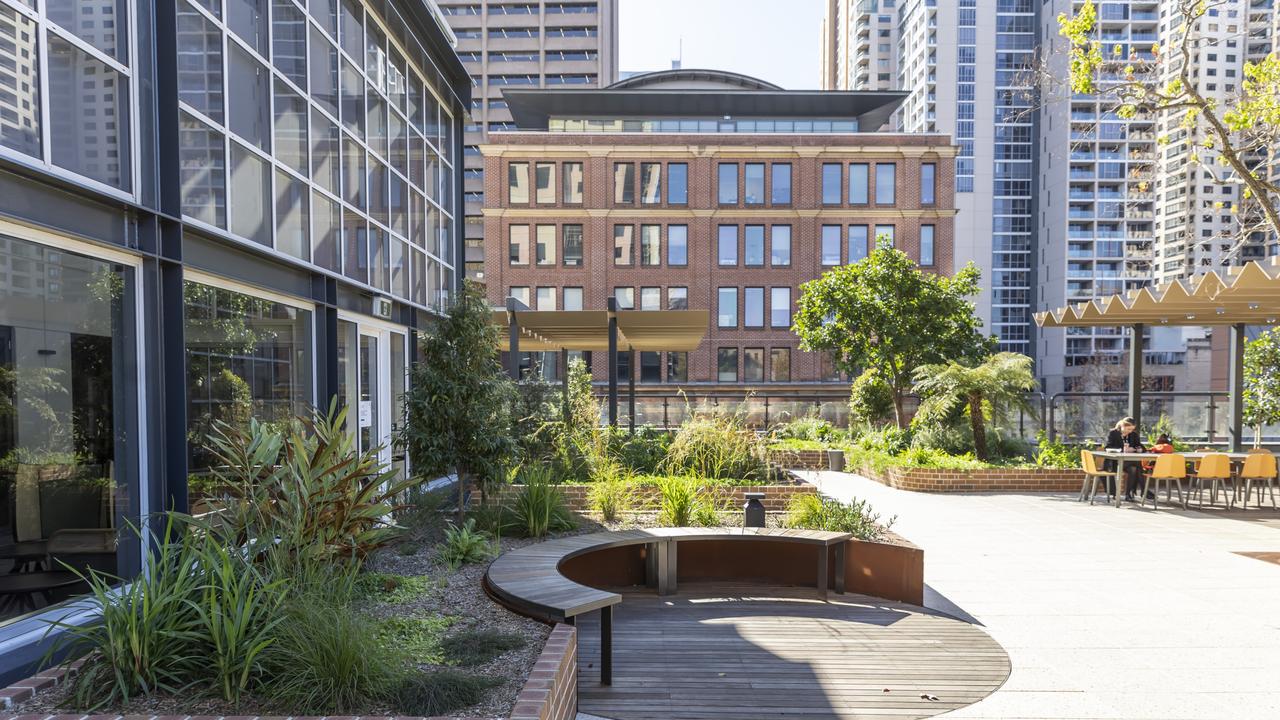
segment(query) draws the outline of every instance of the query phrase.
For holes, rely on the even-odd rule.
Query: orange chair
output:
[[[1196,470],[1197,490],[1199,507],[1203,507],[1205,483],[1209,482],[1210,492],[1210,504],[1216,504],[1216,499],[1219,487],[1226,496],[1226,483],[1231,483],[1231,495],[1227,496],[1228,509],[1233,507],[1236,491],[1236,485],[1233,478],[1230,458],[1224,453],[1209,453],[1202,458]]]
[[[1177,453],[1169,453],[1156,455],[1154,467],[1144,482],[1143,495],[1140,505],[1144,507],[1149,495],[1153,503],[1153,509],[1158,509],[1158,496],[1161,484],[1164,484],[1167,500],[1170,495],[1170,482],[1177,491],[1178,499],[1185,510],[1187,503],[1187,499],[1184,495],[1182,482],[1187,476],[1185,456]]]
[[[1256,507],[1261,508],[1264,494],[1269,491],[1273,508],[1277,508],[1275,486],[1277,482],[1277,458],[1268,450],[1252,450],[1246,458],[1238,479],[1245,481],[1243,508],[1247,509],[1248,503],[1251,497],[1253,483],[1256,481],[1263,484],[1259,488],[1259,496]]]
[[[1093,451],[1081,449],[1081,463],[1084,473],[1084,477],[1079,497],[1080,502],[1087,498],[1092,506],[1098,489],[1099,480],[1102,484],[1102,488],[1105,492],[1109,481],[1114,480],[1114,474],[1098,469],[1096,457]]]

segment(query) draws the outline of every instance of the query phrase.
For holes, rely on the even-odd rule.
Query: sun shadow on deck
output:
[[[977,627],[935,611],[860,595],[831,595],[824,603],[808,588],[715,583],[686,583],[676,595],[661,597],[642,589],[623,587],[624,601],[615,608],[613,686],[598,684],[599,636],[595,613],[579,618],[579,707],[582,712],[618,720],[722,718],[745,720],[799,716],[809,718],[930,717],[976,702],[998,688],[1009,675],[1009,660],[1001,647]]]

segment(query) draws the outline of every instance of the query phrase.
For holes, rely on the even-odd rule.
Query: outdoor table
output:
[[[34,610],[35,606],[33,596],[38,593],[43,595],[47,603],[52,601],[51,591],[76,585],[82,579],[74,573],[63,571],[40,571],[17,574],[0,575],[0,612]]]
[[[1159,453],[1143,452],[1122,452],[1104,449],[1091,451],[1095,457],[1101,460],[1116,460],[1115,483],[1116,490],[1114,503],[1117,508],[1122,505],[1124,471],[1127,463],[1134,462],[1154,462],[1155,458],[1159,457]],[[1211,454],[1219,454],[1226,455],[1235,464],[1243,463],[1248,454],[1243,452],[1211,451],[1179,452],[1186,460],[1200,459]]]

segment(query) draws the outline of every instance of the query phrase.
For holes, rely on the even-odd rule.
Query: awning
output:
[[[1208,273],[1189,280],[1181,280],[1035,314],[1036,322],[1042,327],[1132,326],[1136,324],[1197,326],[1246,325],[1275,325],[1280,319],[1280,256],[1266,261],[1253,261],[1241,266],[1226,268],[1224,273]]]
[[[514,319],[520,335],[518,350],[524,352],[569,350],[582,351],[607,351],[609,346],[609,311],[550,311],[516,310]],[[660,311],[617,311],[618,350],[692,352],[701,342],[709,325],[710,316],[708,310],[664,310]],[[507,328],[510,324],[509,311],[502,309],[492,312],[492,323]],[[509,350],[509,334],[503,333],[499,341],[500,350]]]

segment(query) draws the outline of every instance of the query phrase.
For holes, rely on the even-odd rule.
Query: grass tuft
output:
[[[473,666],[483,664],[492,660],[507,652],[525,646],[525,640],[517,635],[490,630],[468,630],[446,637],[441,641],[440,646],[446,662],[462,666]]]
[[[480,702],[487,690],[502,683],[499,679],[452,669],[444,669],[406,678],[397,689],[395,700],[398,708],[403,712],[420,716],[437,716],[452,713]]]

